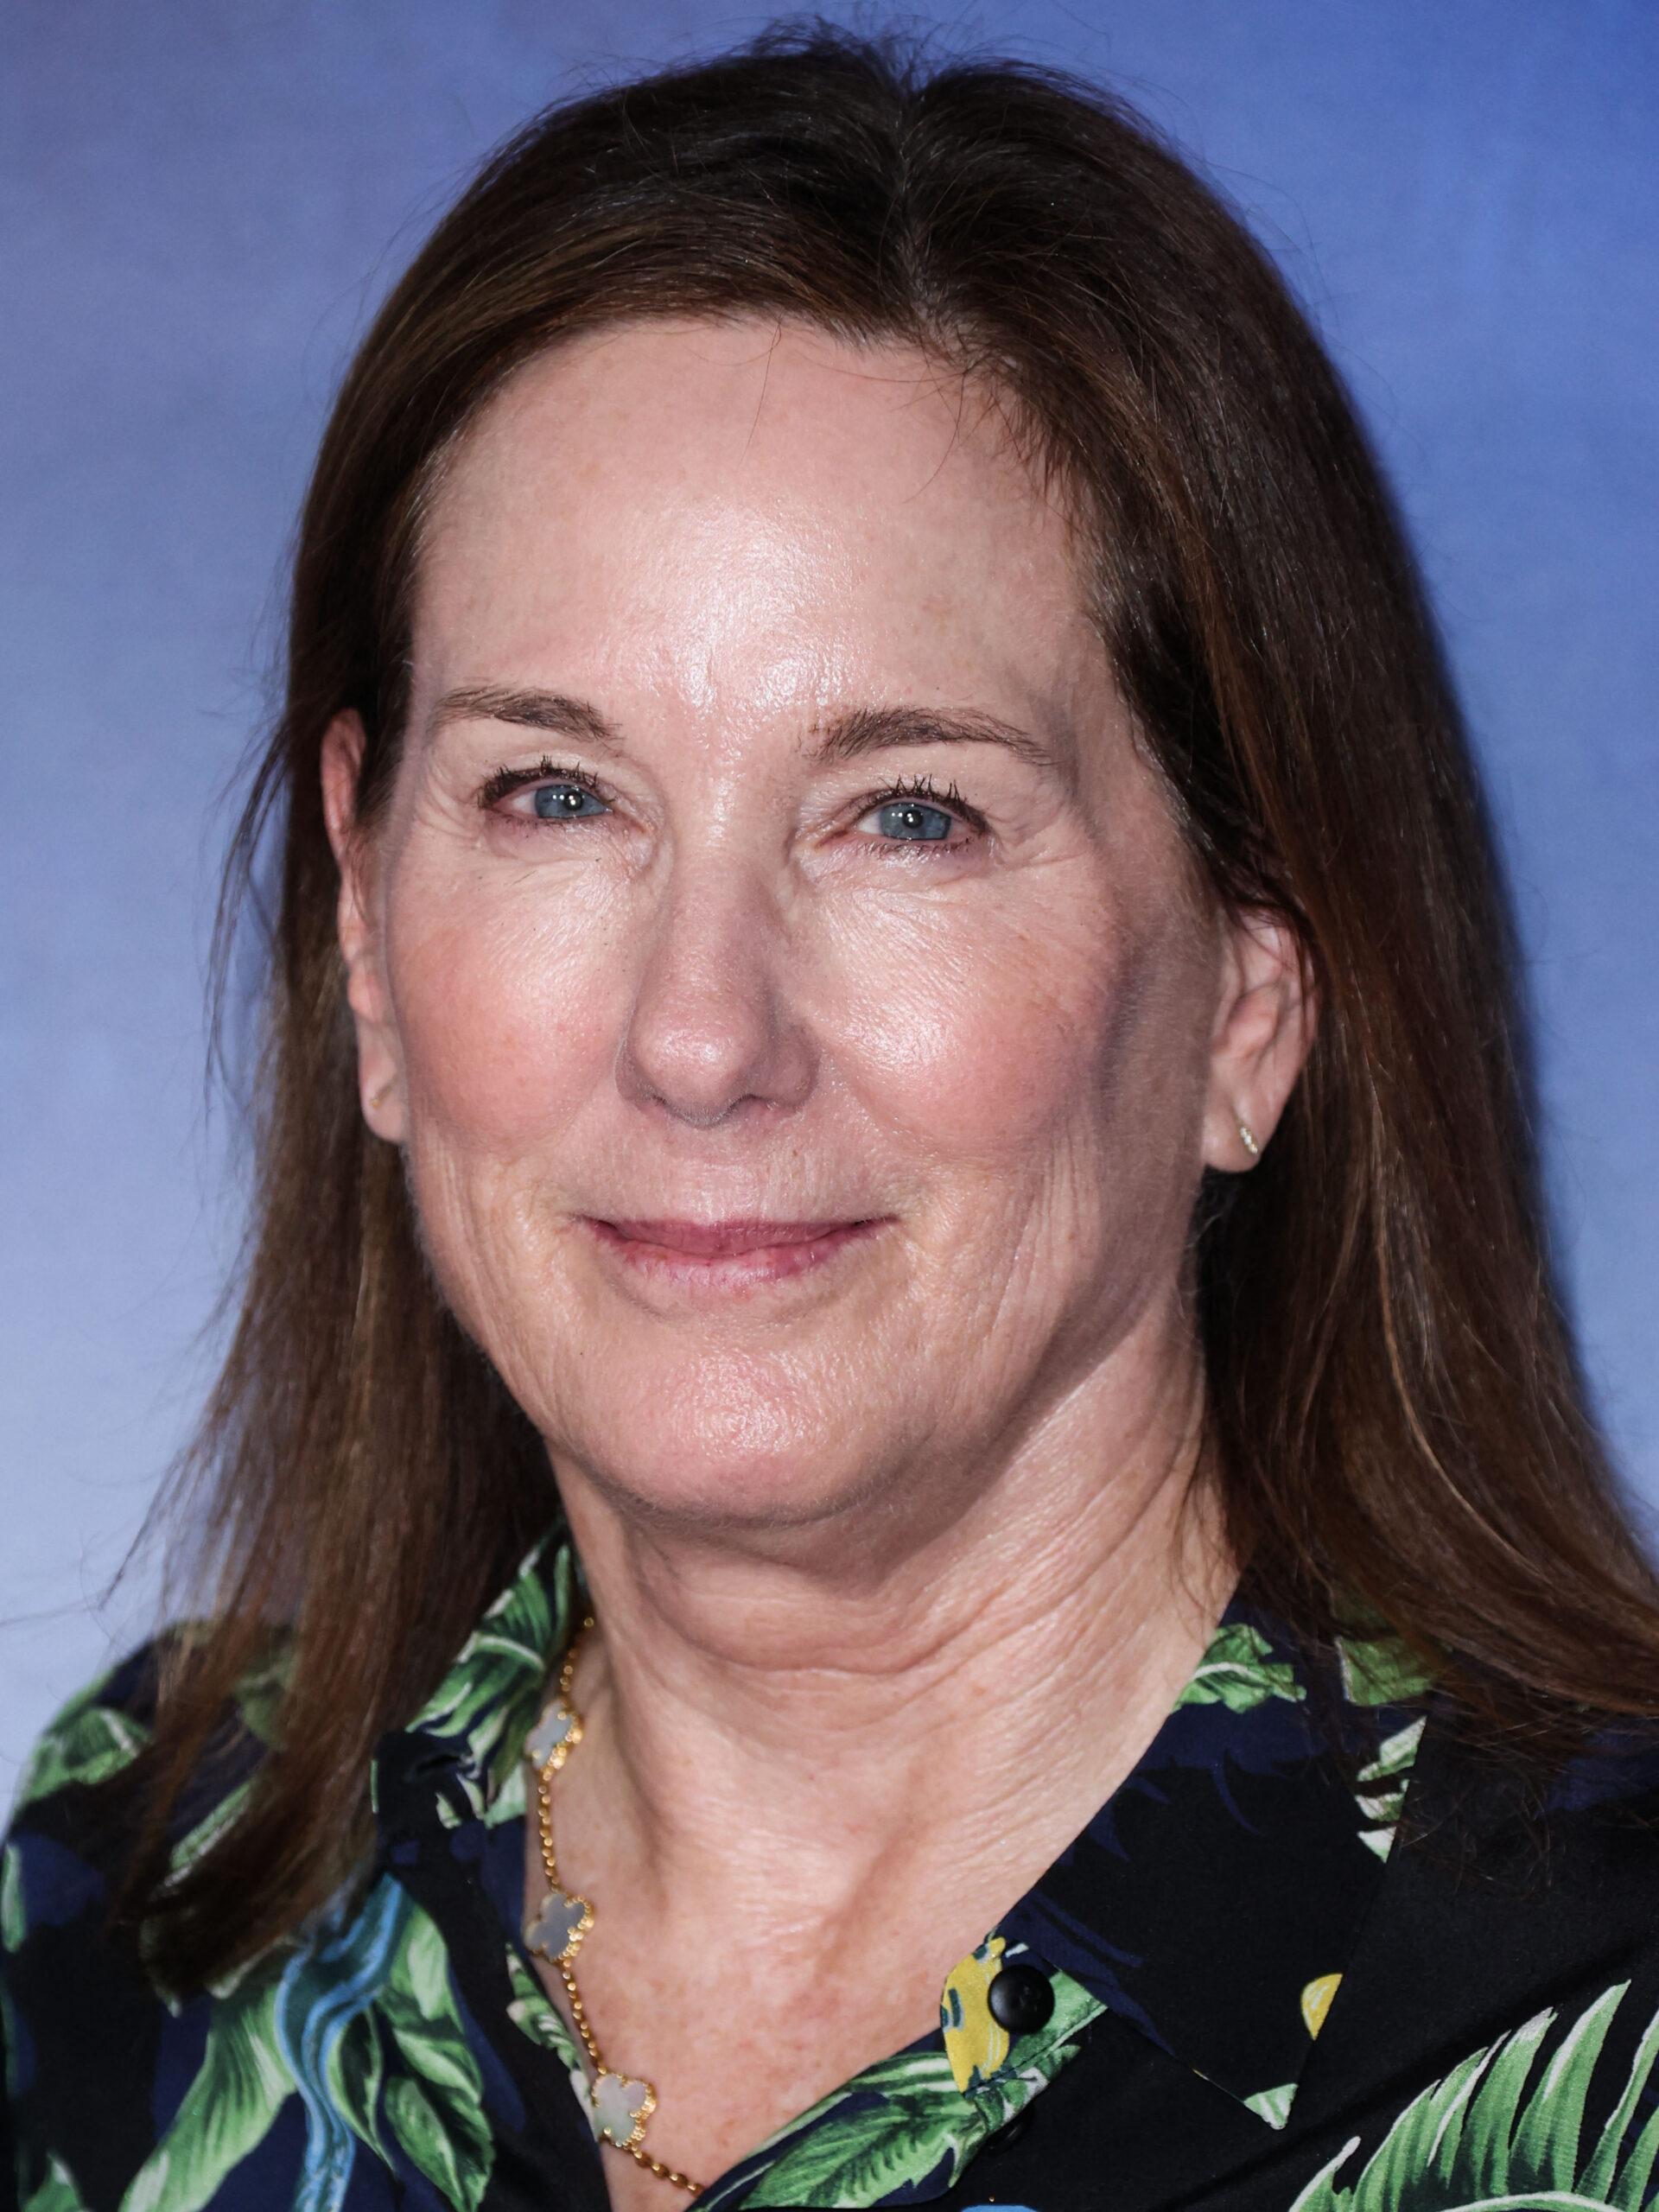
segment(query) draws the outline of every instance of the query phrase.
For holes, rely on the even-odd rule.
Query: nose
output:
[[[636,982],[618,1051],[618,1088],[632,1103],[659,1107],[680,1121],[701,1128],[716,1126],[749,1101],[779,1109],[798,1108],[810,1090],[816,1056],[794,988],[794,956],[778,892],[758,868],[722,851],[677,856],[639,940]]]

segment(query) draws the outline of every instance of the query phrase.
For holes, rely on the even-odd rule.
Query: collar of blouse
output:
[[[1421,1677],[1390,1643],[1344,1645],[1335,1669],[1315,1666],[1274,1622],[1236,1594],[1157,1736],[1087,1827],[944,1980],[938,2031],[836,2093],[868,2146],[886,2105],[896,2127],[915,2134],[918,2092],[938,2114],[941,2170],[957,2170],[976,2144],[1012,2120],[1076,2052],[1083,2029],[1109,2011],[1235,2098],[1270,2129],[1284,2126],[1306,2063],[1376,1891],[1397,1826],[1424,1721]],[[371,1782],[383,1866],[405,1879],[435,1847],[452,1861],[481,1857],[462,1834],[499,1828],[525,1813],[524,1742],[545,1706],[550,1676],[586,1607],[579,1566],[568,1539],[554,1529],[538,1543],[484,1616],[421,1713],[378,1748]],[[505,1928],[519,2024],[558,2049],[569,2038],[513,1942],[522,1898],[494,1900]],[[970,1762],[949,1822],[963,1849],[972,1847],[975,1812]],[[834,2113],[801,2116],[817,2161]],[[791,2152],[788,2130],[764,2154],[773,2164]],[[753,2180],[745,2166],[725,2178],[734,2193]]]

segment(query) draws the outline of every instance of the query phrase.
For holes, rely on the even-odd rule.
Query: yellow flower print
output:
[[[993,1936],[953,1968],[945,1981],[941,2004],[941,2020],[946,2051],[957,2089],[964,2094],[976,2082],[986,2082],[1001,2068],[1010,2050],[1010,2035],[993,2018],[988,2004],[990,1986],[1001,1967],[1005,1939]]]
[[[1343,1976],[1337,1972],[1312,1979],[1305,1986],[1300,1993],[1300,2009],[1310,2037],[1318,2037]]]

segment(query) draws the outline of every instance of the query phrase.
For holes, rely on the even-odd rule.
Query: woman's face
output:
[[[1260,1084],[1277,956],[1208,908],[1085,612],[1065,521],[1009,446],[995,407],[906,349],[861,349],[788,325],[689,321],[616,327],[522,370],[470,431],[436,499],[419,575],[408,741],[387,806],[359,847],[348,844],[354,725],[335,724],[326,768],[332,823],[346,862],[341,924],[372,1124],[403,1146],[429,1255],[446,1294],[550,1445],[613,1495],[695,1523],[805,1523],[925,1477],[993,1470],[1053,1413],[1179,1337],[1183,1248],[1202,1164],[1243,1167],[1236,1115],[1269,1128],[1287,1085]],[[670,1226],[762,1223],[842,1226],[785,1253],[689,1256]]]

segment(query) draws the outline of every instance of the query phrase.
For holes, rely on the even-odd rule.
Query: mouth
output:
[[[669,1220],[612,1220],[600,1224],[626,1239],[697,1257],[723,1257],[740,1253],[809,1243],[861,1224],[855,1221],[776,1221],[746,1217],[712,1224]]]
[[[886,1217],[853,1220],[779,1221],[747,1217],[713,1223],[652,1219],[603,1220],[588,1216],[584,1221],[598,1243],[632,1272],[690,1287],[731,1288],[785,1280],[810,1273],[880,1228]]]

